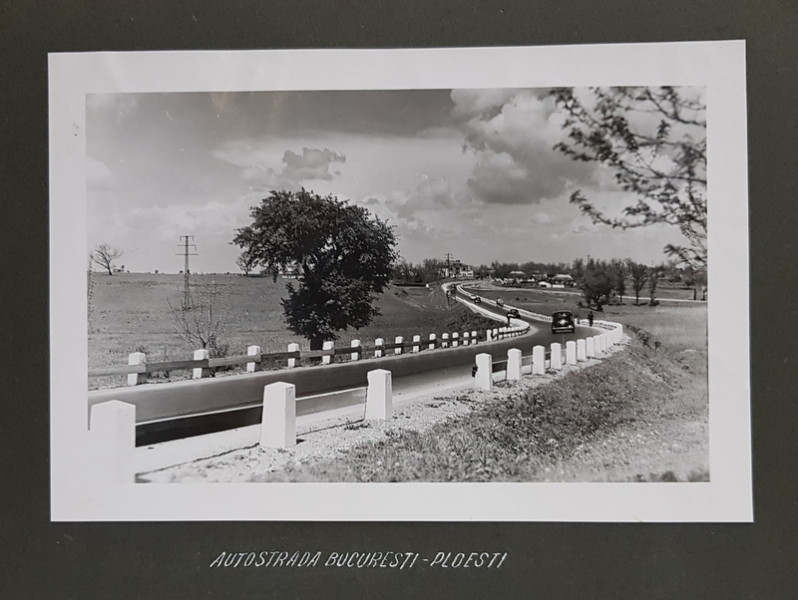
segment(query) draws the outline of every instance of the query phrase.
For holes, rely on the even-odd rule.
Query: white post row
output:
[[[392,400],[392,375],[390,371],[383,369],[375,369],[367,373],[368,385],[366,398],[365,419],[370,420],[386,420],[391,419],[393,413]]]
[[[477,369],[474,380],[475,388],[479,390],[491,391],[493,382],[492,377],[492,355],[485,353],[479,353],[475,358]]]
[[[541,345],[537,345],[533,347],[533,352],[532,375],[541,375],[545,374],[545,347]]]
[[[360,344],[360,340],[357,339],[353,339],[350,344],[351,349],[352,348],[357,348],[359,351]],[[353,352],[350,357],[351,360],[354,361],[358,360],[360,357],[360,353],[358,352]]]
[[[135,479],[134,453],[135,449],[135,421],[136,409],[135,405],[115,400],[110,400],[92,406],[90,411],[89,446],[91,466],[89,470],[96,481],[103,483],[134,483]]]
[[[200,379],[209,375],[209,369],[199,367],[201,368],[194,368],[192,371],[192,379]],[[207,360],[209,357],[209,351],[206,349],[199,349],[194,351],[193,356],[193,360]]]
[[[258,361],[248,362],[246,364],[246,371],[249,373],[256,372],[261,370],[261,364],[259,360]],[[247,347],[247,356],[259,357],[262,351],[260,346],[256,345],[252,345]]]
[[[288,352],[299,352],[299,343],[290,343],[287,348]],[[294,358],[288,358],[288,368],[294,368],[298,366],[298,359]]]
[[[561,344],[558,342],[553,342],[550,347],[551,355],[550,361],[550,365],[553,370],[560,370],[562,367],[562,353]]]
[[[322,351],[334,351],[334,341],[323,341]],[[325,365],[331,364],[332,360],[332,355],[326,355],[322,357],[322,364]]]
[[[575,365],[577,362],[577,358],[576,341],[566,341],[566,365]]]
[[[514,381],[521,380],[522,375],[521,371],[522,363],[522,353],[520,349],[508,349],[507,380]]]
[[[413,353],[418,353],[420,350],[421,335],[414,335],[412,339],[413,343],[412,350]]]
[[[133,386],[145,383],[147,378],[147,373],[132,373],[127,376],[127,386]],[[129,355],[128,365],[133,366],[146,365],[146,354],[141,352],[134,352]]]
[[[586,343],[585,339],[580,339],[576,341],[577,353],[577,361],[586,361]]]
[[[401,345],[403,344],[403,336],[396,336],[395,339],[395,344],[399,345],[394,350],[394,355],[398,355],[402,354],[403,349]]]
[[[376,338],[375,341],[374,357],[379,358],[383,356],[383,351],[382,347],[384,344],[384,338]]]
[[[296,442],[296,396],[294,383],[276,382],[271,384],[264,386],[261,428],[259,446],[265,448],[282,448],[294,446]]]

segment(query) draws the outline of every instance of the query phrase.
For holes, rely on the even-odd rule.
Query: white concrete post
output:
[[[576,341],[566,341],[566,365],[575,365],[577,361]]]
[[[441,347],[444,348],[448,348],[449,346],[449,334],[447,333],[443,333],[441,337]]]
[[[614,333],[615,332],[611,331],[604,335],[606,342],[606,347],[607,349],[611,348],[614,344]]]
[[[375,343],[374,358],[378,358],[383,356],[383,351],[382,347],[384,344],[384,339],[382,338],[377,338],[375,339]]]
[[[260,438],[260,448],[282,448],[294,446],[296,442],[296,404],[295,385],[283,382],[277,382],[264,386],[263,405]]]
[[[509,349],[508,352],[507,375],[507,380],[517,381],[521,379],[522,354],[520,349]]]
[[[98,482],[107,483],[135,483],[134,453],[135,449],[135,419],[136,409],[135,405],[115,400],[111,400],[91,406],[90,419],[89,443],[92,465],[91,472]]]
[[[479,353],[475,358],[477,369],[474,380],[475,388],[479,390],[491,391],[493,382],[492,377],[492,355],[485,353]]]
[[[141,352],[129,353],[128,365],[133,366],[146,365],[146,354]],[[127,376],[127,386],[133,386],[145,383],[147,378],[147,373],[132,373]]]
[[[475,346],[478,342],[478,332],[475,330],[471,332],[471,344]]]
[[[605,348],[604,339],[603,335],[594,336],[595,340],[595,348],[597,356],[605,353]]]
[[[545,374],[545,347],[541,345],[537,345],[533,347],[533,352],[532,375],[540,375]]]
[[[436,334],[433,333],[429,335],[429,350],[434,350],[436,347]]]
[[[199,368],[194,368],[192,371],[192,379],[198,379],[209,376],[209,368]],[[209,357],[209,351],[206,349],[199,349],[194,351],[193,358],[195,361],[200,360],[207,360]]]
[[[390,419],[393,413],[392,402],[392,376],[390,371],[383,369],[376,369],[368,372],[367,376],[368,380],[368,384],[366,400],[365,419],[369,420],[373,419],[384,420]]]
[[[248,362],[246,364],[246,370],[248,373],[260,371],[261,369],[261,364],[259,360],[258,361]],[[257,345],[252,345],[247,347],[247,356],[259,357],[261,354],[261,347]]]
[[[360,340],[356,339],[353,339],[350,344],[351,348],[356,348],[359,350],[360,344]],[[358,352],[353,352],[350,357],[352,361],[355,361],[359,359],[361,355],[359,351]]]
[[[452,347],[458,347],[459,343],[459,333],[455,331],[452,335]]]
[[[492,329],[488,329],[487,331],[486,329],[486,342],[490,342],[493,341],[493,331]]]
[[[557,342],[553,342],[551,345],[551,352],[550,365],[553,370],[560,370],[562,367],[562,349],[561,344]]]
[[[300,348],[298,343],[289,343],[288,346],[288,352],[298,352]],[[299,360],[295,358],[288,358],[288,368],[294,368],[298,366]]]
[[[577,361],[586,361],[586,342],[583,338],[576,341],[577,355]]]
[[[463,345],[467,347],[470,343],[470,332],[467,331],[463,333]]]
[[[402,354],[403,350],[401,346],[402,343],[403,345],[403,336],[396,336],[395,339],[395,344],[401,345],[400,346],[394,349],[394,355],[398,355]]]
[[[323,341],[322,351],[334,351],[334,341]],[[332,355],[326,355],[322,357],[322,364],[326,365],[331,364],[332,360]]]
[[[420,350],[421,335],[414,335],[412,339],[413,343],[412,350],[413,353],[418,353]]]
[[[586,350],[586,358],[593,358],[596,356],[595,345],[595,337],[590,337],[585,340]]]

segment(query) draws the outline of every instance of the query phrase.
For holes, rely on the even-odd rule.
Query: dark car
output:
[[[575,325],[573,312],[567,311],[558,311],[552,314],[552,323],[551,327],[552,333],[562,333],[566,332],[575,333]]]
[[[512,308],[507,311],[507,317],[515,318],[519,318],[520,317],[518,309]]]

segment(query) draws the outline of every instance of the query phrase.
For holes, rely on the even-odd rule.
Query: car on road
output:
[[[519,312],[516,308],[512,308],[507,311],[507,317],[510,318],[520,318]]]
[[[471,301],[475,303],[481,303],[481,297],[477,295],[471,295],[470,298]]]
[[[567,311],[558,311],[552,314],[552,323],[551,327],[552,333],[562,333],[566,332],[575,333],[575,325],[573,312]]]

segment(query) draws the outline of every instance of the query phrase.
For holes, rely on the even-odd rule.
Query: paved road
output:
[[[148,384],[127,388],[90,392],[89,405],[113,399],[133,403],[137,408],[136,419],[139,427],[137,444],[142,445],[176,437],[222,430],[256,423],[260,421],[263,386],[279,381],[295,384],[297,399],[297,416],[340,408],[364,398],[368,372],[377,368],[391,370],[394,393],[399,397],[445,381],[468,381],[476,354],[486,352],[492,354],[494,362],[506,360],[508,349],[519,348],[524,355],[530,355],[535,344],[547,346],[554,341],[564,342],[591,336],[602,330],[578,326],[575,334],[552,334],[547,323],[529,320],[531,325],[529,333],[508,339],[455,348],[428,350],[419,353],[365,360],[328,366],[316,366],[164,384]],[[485,303],[482,308],[504,317],[504,311]],[[354,391],[306,399],[302,397],[346,391]]]

